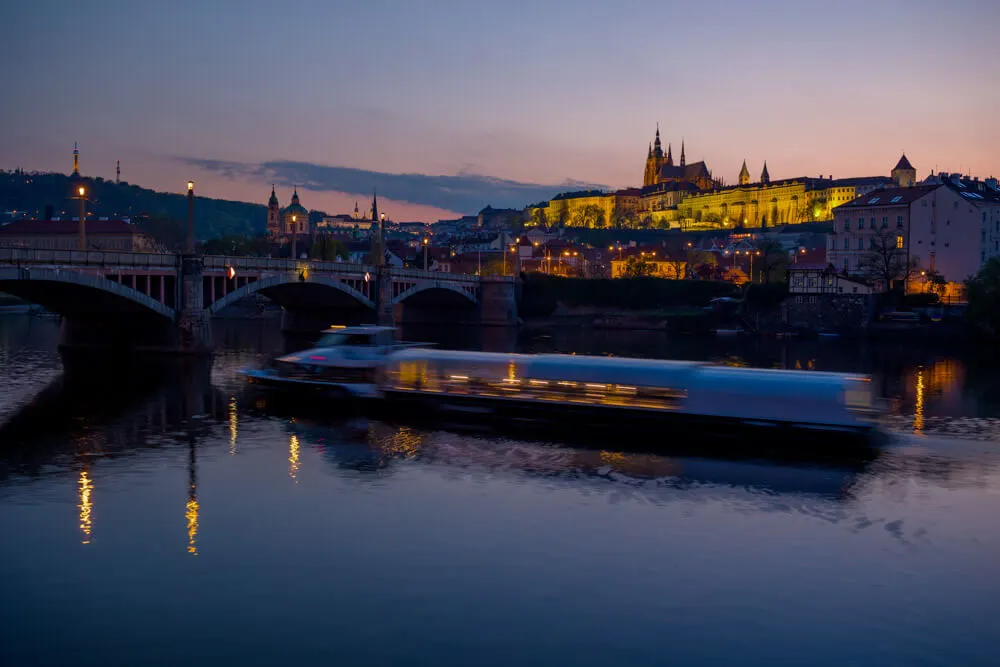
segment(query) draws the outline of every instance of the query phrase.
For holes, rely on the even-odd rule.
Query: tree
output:
[[[530,218],[531,225],[538,227],[543,227],[547,226],[547,223],[545,209],[540,207],[531,209]]]
[[[903,246],[903,237],[886,228],[878,228],[870,239],[869,251],[859,259],[859,270],[877,283],[881,284],[885,291],[891,289],[894,281],[905,279],[909,272],[906,250]]]
[[[976,276],[966,282],[968,293],[968,307],[966,315],[968,323],[979,333],[993,337],[1000,336],[1000,258],[992,258],[984,266]]]
[[[761,283],[783,282],[787,271],[788,259],[787,252],[778,241],[765,241],[756,249],[760,254],[754,256],[754,273],[761,277]]]
[[[641,257],[631,256],[626,259],[621,275],[624,278],[646,277],[654,275],[655,270],[655,265]]]
[[[312,243],[309,253],[309,258],[327,261],[346,261],[349,257],[349,253],[342,242],[324,235],[322,235]]]
[[[714,253],[700,250],[691,250],[688,254],[688,262],[691,268],[691,272],[700,279],[705,280],[710,280],[716,277],[718,266],[718,259]]]

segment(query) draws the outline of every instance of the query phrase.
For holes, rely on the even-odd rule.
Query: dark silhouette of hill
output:
[[[28,217],[41,220],[50,217],[75,217],[78,213],[79,202],[72,198],[81,181],[87,191],[87,211],[95,217],[131,217],[134,222],[147,229],[170,246],[184,239],[187,211],[186,194],[159,192],[125,182],[117,183],[99,178],[73,177],[57,173],[32,173],[16,170],[0,172],[0,211],[27,212]],[[264,232],[266,224],[266,205],[196,196],[195,209],[196,236],[201,240],[224,236],[254,236]]]

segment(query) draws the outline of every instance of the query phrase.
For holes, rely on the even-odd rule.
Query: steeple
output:
[[[120,184],[120,160],[116,160],[116,185]]]
[[[652,143],[650,143],[648,149],[647,159],[648,159],[652,158],[653,154],[652,149]]]
[[[685,146],[683,138],[682,141],[682,145],[679,165],[683,167],[686,165]]]
[[[275,187],[272,183],[272,189],[268,203],[268,207],[276,207],[280,205],[276,196]]]
[[[379,215],[377,204],[377,193],[375,189],[373,189],[373,193],[372,208],[371,207],[372,215],[372,221],[378,221]]]
[[[746,185],[750,183],[750,175],[745,161],[744,159],[738,178],[739,185]]]
[[[291,200],[291,204],[292,206],[296,205],[300,205],[299,197],[297,193],[297,187],[293,187],[293,195]]]
[[[355,201],[354,209],[354,213],[353,216],[355,220],[359,219],[359,210],[358,203],[359,202]]]
[[[654,157],[658,158],[662,158],[663,154],[659,128],[657,123],[655,138],[653,146],[653,153]]]
[[[764,163],[760,178],[760,182],[763,184],[768,184],[770,181],[769,173],[767,168],[766,159]]]
[[[672,145],[668,142],[668,149],[666,159],[666,166],[673,166]]]
[[[73,169],[72,176],[79,176],[79,155],[78,144],[74,141],[73,158]]]

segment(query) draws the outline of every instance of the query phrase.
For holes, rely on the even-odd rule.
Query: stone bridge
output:
[[[0,248],[0,290],[31,301],[63,316],[63,343],[69,345],[122,345],[196,351],[211,348],[209,319],[257,293],[281,305],[285,329],[317,330],[334,323],[375,322],[392,325],[399,321],[440,322],[497,325],[516,325],[515,278],[490,277],[333,262],[265,258]]]

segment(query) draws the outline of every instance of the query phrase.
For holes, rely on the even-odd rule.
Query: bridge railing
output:
[[[0,263],[13,264],[35,264],[65,266],[96,266],[100,267],[115,266],[137,268],[177,268],[177,256],[173,254],[93,251],[57,250],[14,248],[0,248]]]
[[[178,265],[180,256],[175,254],[126,252],[55,250],[20,248],[0,248],[0,264],[29,264],[59,266],[116,267],[142,269],[175,269]],[[356,275],[375,274],[377,268],[371,265],[311,260],[297,260],[280,258],[206,255],[203,259],[205,269],[224,269],[231,266],[238,271],[269,271],[292,272],[307,266],[311,272]],[[391,272],[395,278],[429,281],[444,281],[464,283],[474,283],[480,280],[478,275],[429,271],[392,267]],[[495,276],[488,279],[500,281],[514,281],[514,276]]]

